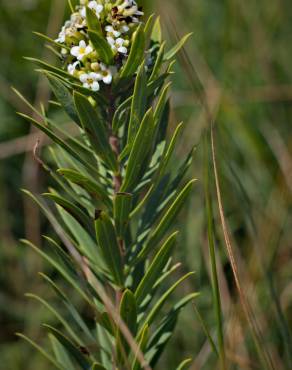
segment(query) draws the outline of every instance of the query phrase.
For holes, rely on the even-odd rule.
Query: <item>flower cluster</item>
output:
[[[75,10],[70,19],[66,21],[55,41],[62,45],[62,56],[64,61],[64,65],[70,75],[78,79],[86,89],[87,88],[97,92],[100,88],[100,83],[111,84],[113,78],[126,59],[131,45],[131,35],[139,24],[143,13],[134,0],[80,0],[80,4],[76,6]],[[100,59],[89,38],[87,31],[88,28],[86,18],[87,8],[91,9],[99,20],[103,35],[112,49],[114,57],[114,65],[110,66],[104,64]]]

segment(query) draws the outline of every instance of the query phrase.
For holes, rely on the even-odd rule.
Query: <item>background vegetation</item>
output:
[[[184,119],[185,127],[177,161],[196,143],[197,151],[190,175],[199,178],[192,197],[178,221],[183,231],[177,251],[177,259],[183,262],[180,274],[185,270],[196,270],[191,286],[185,286],[185,290],[199,290],[202,294],[195,303],[214,339],[217,325],[212,293],[205,210],[203,144],[203,130],[213,119],[215,127],[216,152],[222,199],[231,240],[238,266],[240,279],[260,331],[260,348],[269,354],[277,370],[291,369],[291,347],[292,269],[291,251],[292,229],[291,209],[292,171],[292,68],[291,27],[292,5],[288,0],[245,2],[238,0],[157,0],[144,2],[146,10],[161,15],[163,25],[170,44],[183,34],[193,31],[194,35],[179,59],[173,85],[172,114],[173,124]],[[50,368],[45,361],[13,333],[22,331],[42,343],[42,330],[39,323],[50,318],[46,310],[23,296],[26,291],[51,295],[37,274],[40,269],[50,273],[37,256],[18,244],[18,238],[25,236],[41,246],[40,236],[48,226],[35,207],[24,199],[19,189],[24,186],[34,192],[42,192],[48,185],[48,178],[32,158],[31,150],[39,136],[14,112],[27,110],[11,89],[13,85],[36,104],[49,98],[48,86],[33,70],[33,66],[21,57],[25,55],[55,59],[31,31],[39,31],[55,37],[66,13],[65,0],[0,0],[0,43],[1,47],[0,70],[0,234],[0,281],[1,285],[0,302],[0,369],[11,370],[45,370]],[[212,177],[211,182],[211,197],[213,206],[217,264],[222,302],[224,334],[227,362],[230,369],[261,369],[255,346],[234,281],[231,265],[228,258],[218,210],[216,191]],[[194,308],[190,306],[183,314],[160,369],[172,368],[184,354],[195,359],[191,369],[214,369],[217,362]],[[55,111],[56,118],[63,122],[67,119],[62,113]]]

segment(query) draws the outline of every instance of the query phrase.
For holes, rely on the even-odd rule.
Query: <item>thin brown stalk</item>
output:
[[[263,364],[265,369],[271,369],[275,370],[275,367],[268,353],[265,348],[261,348],[261,334],[249,303],[241,284],[239,273],[232,245],[230,239],[227,224],[224,213],[218,173],[215,149],[214,136],[214,128],[212,123],[211,128],[211,145],[213,168],[214,173],[216,190],[219,212],[223,233],[228,256],[232,269],[234,278],[244,313],[249,324],[258,350],[259,356]]]

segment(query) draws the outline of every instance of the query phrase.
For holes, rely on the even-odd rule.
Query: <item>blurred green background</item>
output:
[[[202,134],[212,118],[215,124],[216,150],[223,202],[242,282],[262,334],[261,344],[268,352],[278,370],[292,369],[291,325],[292,321],[292,220],[291,216],[292,166],[292,4],[290,0],[259,1],[221,0],[158,0],[144,2],[145,12],[160,14],[165,35],[170,45],[187,32],[194,32],[191,40],[178,59],[173,85],[171,127],[181,120],[185,121],[185,130],[173,167],[185,155],[191,146],[198,145],[190,175],[199,178],[193,194],[178,222],[182,232],[176,259],[183,262],[182,270],[195,270],[196,274],[186,290],[195,289],[202,292],[196,303],[211,333],[215,334],[215,319],[210,280],[210,271],[204,206]],[[45,370],[50,368],[43,358],[15,336],[14,332],[24,332],[41,344],[43,340],[40,323],[52,320],[46,310],[23,296],[28,291],[48,296],[52,295],[38,276],[38,271],[49,269],[38,258],[19,244],[18,238],[26,237],[41,245],[40,236],[49,226],[36,208],[21,195],[20,188],[28,188],[34,192],[44,192],[50,181],[34,160],[31,151],[39,136],[15,112],[29,110],[10,88],[15,86],[34,104],[48,101],[50,94],[46,82],[39,78],[33,67],[23,56],[41,57],[57,63],[54,56],[31,31],[47,33],[54,39],[68,11],[65,0],[0,0],[0,274],[0,370]],[[217,260],[224,321],[224,329],[229,369],[262,369],[239,301],[226,251],[218,214],[215,189],[212,193],[216,231]],[[217,365],[195,312],[191,305],[184,313],[159,368],[172,370],[183,355],[194,358],[192,369],[215,369]],[[60,121],[66,121],[63,113],[55,111]]]

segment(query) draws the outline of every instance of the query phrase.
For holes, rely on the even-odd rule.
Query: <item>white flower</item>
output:
[[[116,30],[115,30],[113,26],[108,25],[108,26],[105,27],[105,29],[107,33],[108,37],[113,37],[111,38],[115,37],[116,38],[120,36],[121,34],[121,32],[120,32]]]
[[[125,45],[128,45],[128,41],[121,38],[115,39],[111,37],[107,37],[107,40],[111,47],[114,52],[118,51],[118,52],[123,54],[127,54],[127,49]]]
[[[74,75],[75,70],[76,72],[76,67],[81,64],[79,63],[81,62],[77,61],[72,64],[69,64],[67,68],[69,74]]]
[[[79,46],[76,46],[72,47],[71,51],[71,55],[76,56],[78,60],[82,60],[86,55],[90,54],[93,50],[93,49],[90,45],[86,45],[85,41],[83,40],[82,39],[79,43]]]
[[[97,3],[97,1],[89,1],[88,5],[88,9],[89,8],[94,11],[97,17],[100,18],[100,14],[103,10],[104,9],[103,5]],[[81,7],[80,13],[82,17],[86,18],[86,8],[85,5],[82,9]]]
[[[100,70],[98,74],[100,79],[101,80],[106,84],[110,84],[112,81],[113,76],[112,75],[112,71],[108,68],[102,63],[100,63]]]
[[[126,25],[122,25],[120,28],[120,31],[123,33],[127,33],[128,32],[130,28],[125,24]]]
[[[97,73],[91,72],[89,74],[85,73],[80,75],[80,80],[83,84],[83,87],[90,89],[94,91],[99,91],[100,87],[99,83],[100,77]]]

